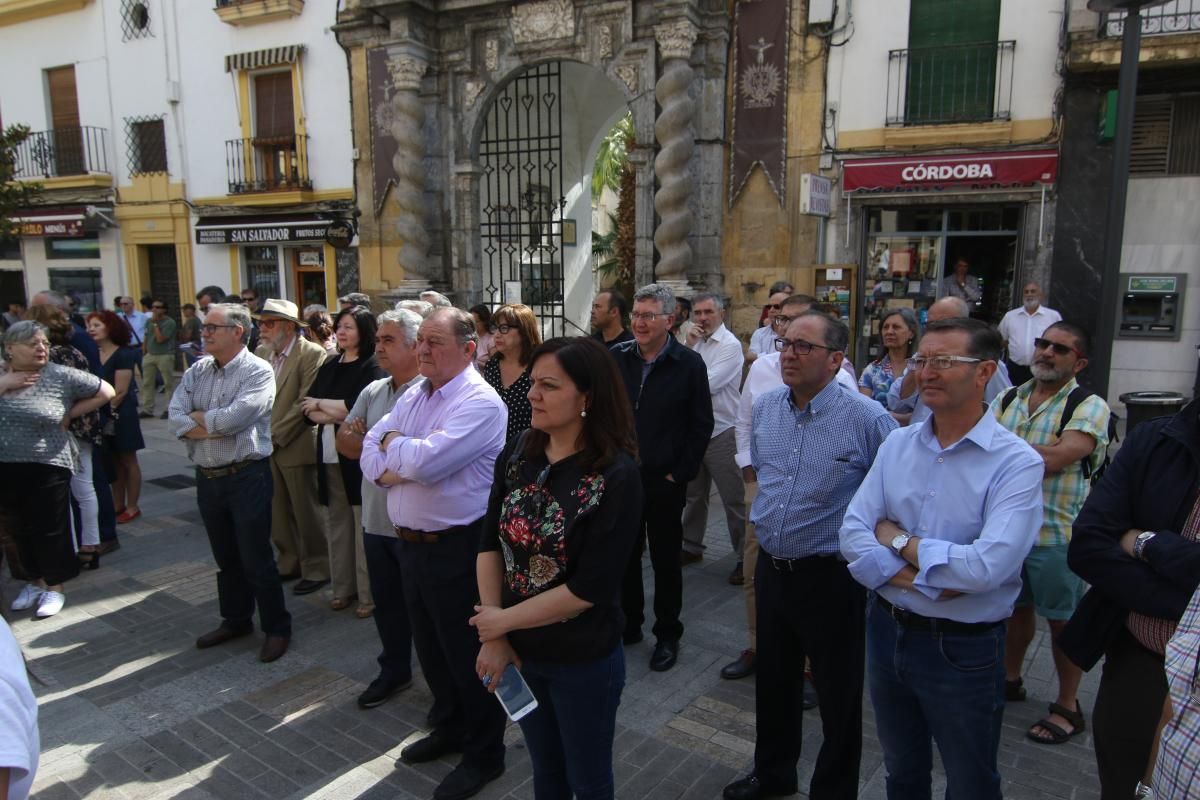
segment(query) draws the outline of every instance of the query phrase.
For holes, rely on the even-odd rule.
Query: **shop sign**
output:
[[[82,219],[62,221],[43,221],[29,220],[18,223],[18,235],[26,237],[80,238],[84,236],[84,225]]]
[[[325,239],[326,243],[337,249],[345,249],[350,247],[356,234],[354,224],[351,220],[343,219],[333,220],[327,229]]]
[[[843,166],[843,191],[920,191],[950,189],[988,189],[1053,184],[1057,175],[1058,155],[1056,151],[1022,151],[1018,152],[987,153],[919,158],[891,158],[846,160]]]
[[[198,244],[229,245],[266,243],[307,242],[324,240],[330,223],[325,220],[312,220],[303,222],[260,223],[244,225],[231,224],[227,225],[201,224],[196,226],[196,240]]]
[[[1176,277],[1130,277],[1128,283],[1128,292],[1163,292],[1172,293],[1176,291],[1177,281]]]
[[[824,177],[807,173],[801,175],[801,189],[800,210],[802,214],[825,217],[830,217],[832,202],[832,181]]]

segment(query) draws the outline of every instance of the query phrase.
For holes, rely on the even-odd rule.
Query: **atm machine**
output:
[[[1162,341],[1180,341],[1187,275],[1180,273],[1138,274],[1120,273],[1122,291],[1116,339],[1146,339]]]

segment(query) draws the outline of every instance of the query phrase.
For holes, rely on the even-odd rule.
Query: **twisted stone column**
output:
[[[427,289],[431,278],[428,259],[431,241],[424,221],[424,166],[422,157],[425,151],[422,133],[424,111],[419,95],[421,79],[427,68],[426,61],[411,55],[404,55],[389,60],[388,65],[392,80],[393,93],[390,101],[393,107],[391,133],[398,145],[392,164],[397,180],[395,196],[399,211],[396,227],[401,243],[398,259],[403,275],[402,288]]]
[[[654,244],[660,256],[656,269],[656,279],[677,289],[686,289],[688,272],[692,262],[692,252],[688,239],[694,221],[688,204],[694,187],[688,168],[694,147],[694,135],[691,128],[696,106],[687,94],[694,75],[688,61],[697,35],[696,27],[687,19],[673,21],[656,26],[655,35],[662,57],[662,73],[655,87],[655,96],[661,110],[655,123],[655,134],[660,150],[654,161],[654,171],[660,185],[653,201],[660,220],[654,234]]]

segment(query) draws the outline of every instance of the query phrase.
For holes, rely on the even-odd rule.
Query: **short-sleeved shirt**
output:
[[[859,379],[859,386],[868,390],[871,397],[886,407],[888,392],[896,376],[889,354],[885,354],[882,358],[870,363],[864,370]]]
[[[393,380],[390,376],[375,381],[362,390],[343,424],[349,424],[358,419],[363,419],[368,430],[391,411],[398,397],[423,379],[419,374],[410,381],[397,387],[393,387]],[[394,528],[387,512],[387,490],[364,477],[361,482],[362,500],[362,520],[364,529],[367,533],[394,536]]]
[[[176,348],[176,338],[177,324],[172,318],[164,316],[161,320],[156,320],[152,318],[148,320],[145,326],[146,344],[147,352],[152,355],[173,355]],[[154,334],[157,327],[166,339],[160,343]]]
[[[62,420],[76,401],[95,396],[100,388],[101,380],[90,373],[48,362],[42,369],[38,381],[26,389],[7,392],[0,397],[0,460],[6,463],[36,463],[65,468],[74,472],[78,470],[78,452],[73,436],[62,428]]]
[[[1002,425],[1032,445],[1047,446],[1056,443],[1068,395],[1079,384],[1072,378],[1062,389],[1036,409],[1031,417],[1028,411],[1029,398],[1037,381],[1029,381],[1017,389],[1017,395],[1005,411],[1000,409],[1007,393],[996,396],[990,408]],[[1090,481],[1084,477],[1080,464],[1072,464],[1056,474],[1045,476],[1042,484],[1044,505],[1042,525],[1039,532],[1037,546],[1042,547],[1069,544],[1073,523],[1090,491]],[[1079,431],[1094,438],[1097,446],[1089,458],[1093,474],[1103,461],[1108,443],[1108,424],[1110,411],[1107,405],[1098,395],[1092,394],[1077,406],[1064,431]]]
[[[625,625],[620,599],[621,580],[639,529],[643,502],[640,472],[632,458],[623,453],[604,470],[584,470],[577,453],[550,466],[545,456],[510,458],[521,438],[510,441],[496,462],[495,475],[481,536],[480,552],[500,551],[505,569],[501,584],[501,603],[505,609],[564,584],[573,595],[594,604],[579,615],[557,624],[509,632],[508,640],[523,659],[556,662],[582,662],[601,658],[616,648]]]
[[[30,793],[37,768],[40,749],[36,701],[31,690],[20,648],[7,623],[0,619],[0,768],[11,769],[8,793],[9,800],[25,800]]]
[[[68,430],[78,441],[89,444],[98,445],[102,444],[102,427],[100,411],[93,411],[71,420]],[[75,347],[68,345],[51,346],[50,355],[51,362],[85,372],[90,372],[90,366],[85,356]]]

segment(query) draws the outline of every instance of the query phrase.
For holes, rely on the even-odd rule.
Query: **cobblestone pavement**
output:
[[[104,557],[101,567],[69,583],[66,609],[48,621],[16,617],[12,626],[37,677],[43,753],[34,794],[40,798],[253,798],[258,797],[427,798],[452,765],[450,760],[414,767],[395,765],[400,748],[421,734],[431,696],[422,680],[380,708],[362,712],[353,701],[375,674],[378,645],[373,623],[327,608],[328,596],[288,597],[296,631],[289,654],[269,666],[257,662],[258,636],[203,651],[194,649],[194,638],[217,623],[214,568],[195,504],[193,479],[181,445],[165,433],[165,422],[145,423],[143,517],[121,528],[122,549]],[[747,771],[752,758],[755,720],[753,679],[723,682],[717,672],[745,646],[744,615],[740,591],[725,580],[733,564],[720,513],[713,513],[705,560],[685,569],[685,635],[678,666],[663,674],[648,671],[651,641],[631,647],[614,749],[619,798],[718,798],[725,783]],[[1026,742],[1023,731],[1044,713],[1054,674],[1044,631],[1032,649],[1025,676],[1031,701],[1011,706],[1006,715],[1000,758],[1008,798],[1098,798],[1098,784],[1089,734],[1055,748]],[[517,726],[509,727],[507,771],[480,798],[533,798],[529,760]],[[884,798],[884,774],[869,701],[866,705],[861,797]],[[799,784],[806,789],[820,740],[819,717],[807,714]],[[1085,679],[1082,703],[1090,715],[1097,675]],[[8,601],[18,589],[10,580],[4,588]],[[935,775],[936,795],[945,783]]]

